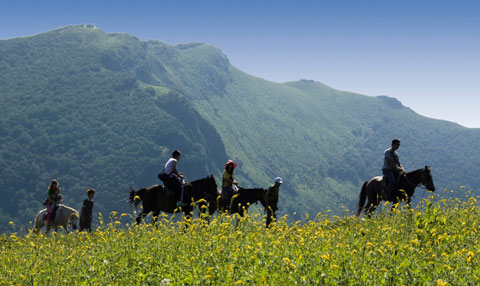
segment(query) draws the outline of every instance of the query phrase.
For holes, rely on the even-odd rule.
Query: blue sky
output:
[[[199,41],[213,45],[221,49],[235,66],[250,74],[276,82],[283,82],[301,79],[312,79],[326,84],[334,88],[372,96],[385,95],[396,97],[405,105],[425,116],[453,121],[468,127],[480,127],[480,1],[340,1],[275,1],[265,0],[221,1],[199,0],[183,1],[179,0],[161,1],[18,1],[0,0],[0,39],[32,35],[71,24],[91,23],[107,32],[126,32],[145,40],[152,39],[174,44]]]

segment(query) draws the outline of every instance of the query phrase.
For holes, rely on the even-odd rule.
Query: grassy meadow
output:
[[[479,265],[480,247],[479,240],[480,212],[476,198],[467,189],[459,189],[466,194],[460,199],[443,199],[437,194],[423,200],[417,208],[411,209],[402,207],[390,214],[388,205],[384,206],[371,219],[359,218],[348,215],[341,217],[319,214],[314,217],[307,217],[295,223],[283,216],[269,229],[265,229],[265,219],[258,215],[253,215],[236,223],[236,219],[228,216],[214,216],[208,225],[203,219],[193,219],[187,229],[185,221],[175,221],[169,216],[161,216],[157,227],[149,225],[133,226],[123,223],[131,214],[110,213],[111,222],[106,224],[100,215],[98,228],[90,234],[86,233],[54,234],[48,237],[41,235],[20,235],[13,233],[0,235],[0,284],[5,285],[478,285],[480,281],[480,269]]]

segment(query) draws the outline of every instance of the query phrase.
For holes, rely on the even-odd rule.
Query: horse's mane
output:
[[[239,188],[238,192],[238,196],[244,200],[249,200],[249,198],[256,199],[257,199],[257,196],[258,192],[264,193],[266,190],[262,188],[253,188],[247,189],[243,188]]]
[[[247,189],[243,188],[239,188],[239,193],[245,192],[249,192],[251,193],[261,191],[265,191],[265,189],[261,188],[251,188]]]
[[[77,210],[71,207],[67,206],[63,204],[61,204],[60,203],[59,208],[62,207],[63,207],[68,210],[72,212],[73,213],[75,213],[78,217],[78,213],[79,214]]]
[[[409,175],[415,175],[415,174],[425,170],[425,168],[420,168],[422,169],[419,169],[409,172],[406,173],[407,177]]]
[[[201,184],[205,184],[209,182],[210,181],[212,181],[214,186],[215,192],[217,191],[216,185],[217,186],[215,178],[211,175],[208,175],[207,177],[190,182],[184,185],[187,187],[195,188],[195,185]]]

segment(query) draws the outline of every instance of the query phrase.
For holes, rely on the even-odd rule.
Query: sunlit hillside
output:
[[[59,179],[66,205],[79,209],[87,188],[96,188],[95,210],[103,213],[130,211],[125,201],[130,187],[137,189],[160,183],[157,176],[174,149],[180,149],[183,155],[178,167],[192,181],[213,174],[220,186],[221,173],[228,158],[238,162],[236,177],[243,188],[267,188],[278,175],[284,180],[280,193],[279,210],[282,215],[296,212],[298,216],[330,210],[343,215],[342,206],[352,209],[356,204],[362,182],[381,173],[383,153],[394,137],[403,141],[399,153],[408,172],[430,165],[437,189],[450,188],[465,185],[476,192],[480,189],[480,153],[476,151],[476,143],[480,141],[480,130],[465,128],[454,123],[423,117],[393,98],[385,96],[373,97],[338,90],[310,80],[281,83],[270,82],[244,73],[230,64],[228,57],[215,47],[200,42],[171,46],[159,41],[142,41],[134,36],[120,33],[108,34],[92,25],[81,25],[62,28],[29,37],[0,40],[0,193],[0,231],[9,231],[6,222],[11,221],[25,227],[42,207],[50,179]],[[416,202],[421,199],[423,193],[417,193]]]

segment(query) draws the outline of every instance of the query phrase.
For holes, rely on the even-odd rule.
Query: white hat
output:
[[[278,183],[282,184],[283,182],[282,178],[280,177],[276,177],[275,180],[276,183]]]

